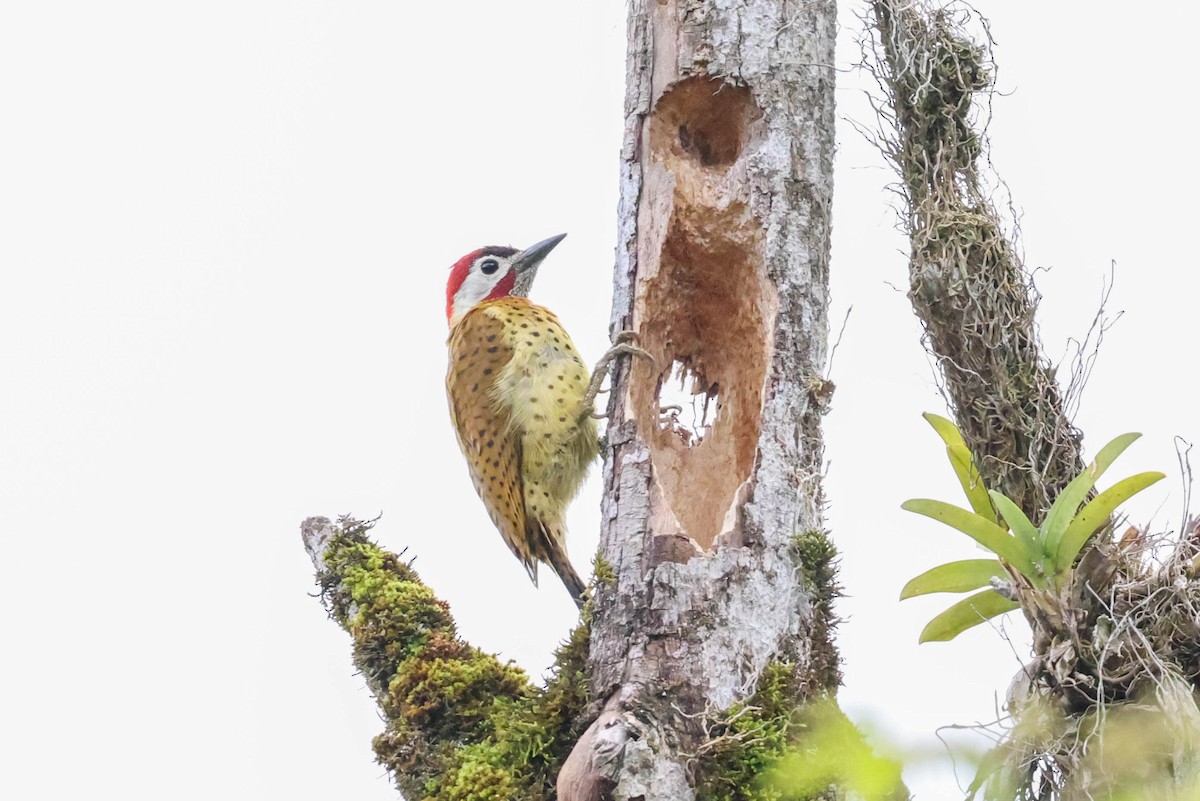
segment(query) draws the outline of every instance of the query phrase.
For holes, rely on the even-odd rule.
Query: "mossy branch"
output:
[[[447,801],[547,801],[554,798],[554,779],[563,760],[588,721],[584,716],[588,701],[585,667],[588,644],[587,617],[556,654],[556,666],[545,688],[535,687],[522,670],[466,643],[459,637],[446,603],[425,586],[410,565],[378,547],[368,536],[372,523],[342,517],[335,525],[325,517],[313,517],[301,524],[305,545],[316,566],[322,601],[329,613],[353,638],[353,661],[377,699],[387,727],[373,742],[379,763],[387,767],[405,798]]]
[[[1042,524],[1054,501],[1081,470],[1080,433],[1071,425],[1054,372],[1041,352],[1034,316],[1039,297],[987,189],[987,145],[979,107],[990,97],[995,73],[986,21],[963,2],[937,4],[923,0],[872,0],[869,64],[884,94],[876,109],[885,125],[880,144],[898,172],[904,205],[903,226],[910,239],[910,299],[925,328],[925,342],[942,371],[945,393],[986,487],[1007,495],[1032,523]],[[1098,533],[1072,565],[1066,586],[1015,587],[1033,631],[1034,658],[1014,680],[1007,703],[1015,723],[985,760],[970,793],[992,799],[1192,797],[1200,739],[1198,626],[1200,535],[1193,520],[1177,536],[1163,537],[1132,527],[1115,542],[1112,522]],[[1138,759],[1121,761],[1127,751]]]
[[[995,72],[986,26],[964,3],[936,6],[922,1],[872,0],[871,55],[867,61],[885,96],[876,104],[884,129],[878,142],[901,178],[900,193],[904,201],[903,226],[911,241],[909,300],[925,328],[925,343],[941,368],[945,393],[986,485],[1010,497],[1031,519],[1039,519],[1065,485],[1082,469],[1080,432],[1069,421],[1053,369],[1042,354],[1035,321],[1038,295],[985,185],[988,146],[979,108],[991,96]],[[983,25],[983,43],[973,40],[966,30],[971,21]]]
[[[387,768],[405,798],[445,801],[554,801],[556,775],[570,750],[595,715],[588,690],[586,670],[590,608],[585,609],[584,621],[556,653],[555,668],[544,689],[533,685],[521,669],[469,645],[459,637],[448,608],[398,555],[384,551],[368,537],[372,523],[342,517],[337,523],[315,516],[301,525],[305,546],[316,567],[320,596],[331,617],[353,637],[353,661],[377,699],[387,728],[373,741],[378,761]],[[773,767],[802,746],[813,709],[829,707],[841,676],[835,651],[805,660],[772,662],[763,672],[755,695],[733,708],[700,722],[706,732],[700,752],[693,755],[698,798],[713,801],[751,801],[778,797],[777,783],[792,781],[773,772]],[[837,594],[836,552],[823,530],[799,533],[793,543],[802,559],[824,641],[837,621],[831,605]],[[784,793],[787,798],[825,798],[825,788],[818,793]]]

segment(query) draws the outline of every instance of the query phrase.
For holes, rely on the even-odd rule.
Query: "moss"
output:
[[[834,644],[834,633],[838,620],[833,605],[842,592],[837,576],[837,551],[826,530],[814,529],[796,533],[791,546],[800,564],[806,588],[810,596],[813,614],[810,632],[810,652],[806,685],[810,693],[815,690],[833,692],[841,684],[840,657]]]
[[[807,589],[814,597],[814,603],[818,603],[825,607],[830,607],[834,599],[840,595],[840,588],[837,583],[837,551],[827,531],[819,529],[813,529],[797,533],[792,540],[793,551],[800,559]]]
[[[497,754],[494,749],[486,745],[462,749],[463,760],[456,770],[442,783],[430,782],[428,801],[510,801],[518,796],[521,789],[519,780],[514,777],[511,768],[495,762]]]
[[[590,630],[590,610],[585,609],[584,619],[572,632],[569,638],[555,653],[555,667],[544,690],[538,695],[532,709],[532,725],[527,725],[522,740],[527,743],[526,756],[542,760],[555,775],[590,720],[585,714],[591,699],[587,676]]]
[[[798,724],[802,687],[795,665],[783,661],[770,663],[760,677],[758,689],[750,699],[729,709],[723,719],[710,726],[708,744],[704,747],[707,753],[699,767],[696,785],[698,801],[773,801],[781,797],[776,791],[759,780],[762,774],[785,754],[794,728]]]
[[[532,801],[553,798],[557,774],[574,744],[590,720],[584,713],[590,700],[586,678],[589,627],[586,613],[585,620],[556,652],[555,667],[544,689],[532,691],[524,703],[513,704],[497,710],[492,720],[493,732],[480,746],[463,749],[451,758],[456,763],[443,780],[426,787],[433,797],[440,799],[506,798],[515,801]],[[509,795],[471,795],[466,791],[476,786],[486,776]]]
[[[594,584],[610,589],[616,588],[616,573],[612,566],[601,556],[597,554],[593,561]]]
[[[533,691],[522,670],[474,648],[459,639],[448,606],[423,585],[413,568],[367,539],[371,524],[343,519],[324,553],[325,568],[320,577],[323,597],[331,615],[350,633],[354,643],[354,663],[366,678],[388,721],[387,730],[375,740],[377,759],[391,771],[400,790],[410,797],[420,798],[425,785],[458,764],[458,749],[483,742],[496,731],[496,722],[510,706],[524,702]]]
[[[1029,271],[1022,265],[1013,227],[996,208],[991,189],[999,182],[990,172],[984,123],[995,74],[987,23],[964,6],[939,11],[923,3],[871,2],[875,18],[873,71],[885,92],[879,104],[885,122],[884,149],[903,181],[904,209],[900,225],[910,237],[910,298],[924,328],[924,343],[943,375],[940,383],[987,486],[1008,495],[1029,517],[1043,510],[1084,465],[1080,455],[1081,435],[1071,424],[1062,392],[1039,344],[1035,316],[1039,299]]]
[[[387,721],[387,729],[373,741],[378,760],[391,772],[405,797],[447,800],[546,801],[554,796],[554,781],[563,761],[587,722],[583,715],[589,701],[586,679],[589,628],[585,620],[556,654],[556,666],[544,689],[533,687],[522,670],[460,640],[447,605],[422,584],[412,567],[368,540],[371,524],[343,518],[324,555],[325,568],[319,576],[323,599],[332,617],[350,633],[354,642],[354,662],[374,691]]]
[[[502,664],[492,656],[468,651],[445,658],[422,653],[403,662],[388,686],[389,703],[408,724],[422,727],[428,735],[459,740],[492,734],[492,717],[497,711],[497,706],[518,697],[527,690],[528,680],[524,672],[511,664]]]

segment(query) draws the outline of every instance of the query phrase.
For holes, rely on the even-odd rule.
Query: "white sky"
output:
[[[361,679],[351,673],[348,638],[323,616],[296,527],[307,514],[384,516],[375,532],[386,547],[408,549],[424,579],[449,601],[469,641],[540,672],[576,617],[568,596],[549,574],[537,592],[493,531],[468,479],[445,413],[443,287],[449,263],[480,244],[525,245],[563,230],[571,234],[541,270],[533,297],[557,310],[589,360],[603,352],[609,308],[624,65],[624,4],[327,2],[114,3],[0,3],[0,506],[6,522],[0,677],[0,798],[59,799],[120,793],[126,799],[395,799],[369,744],[382,725]],[[1042,318],[1047,351],[1057,359],[1089,325],[1113,259],[1117,266],[1112,308],[1126,313],[1109,337],[1078,416],[1090,450],[1127,429],[1146,432],[1113,473],[1163,468],[1171,477],[1148,493],[1137,514],[1174,525],[1182,504],[1172,436],[1200,439],[1192,371],[1197,291],[1193,38],[1200,10],[1158,0],[1117,15],[1086,3],[980,2],[992,19],[1002,67],[993,125],[995,160],[1023,212],[1024,246],[1045,295]],[[966,540],[897,508],[909,496],[959,497],[938,443],[918,414],[943,409],[904,293],[906,263],[883,187],[891,177],[848,124],[840,124],[833,272],[834,328],[855,307],[832,370],[838,388],[827,424],[829,523],[843,553],[845,705],[907,744],[930,744],[935,726],[987,719],[1018,663],[1010,646],[983,627],[948,645],[915,646],[918,630],[946,600],[894,601],[903,581],[933,564],[976,554]],[[592,482],[572,510],[574,562],[586,566],[596,541],[598,493]],[[909,773],[922,800],[956,797],[950,770],[943,764]],[[853,73],[840,73],[839,114],[870,123]],[[838,64],[855,61],[853,6],[846,4]]]

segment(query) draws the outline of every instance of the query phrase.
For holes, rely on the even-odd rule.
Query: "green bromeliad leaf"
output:
[[[1035,561],[1043,554],[1042,534],[1039,530],[1018,506],[1007,496],[997,491],[989,491],[991,498],[1003,519],[1016,537],[1025,547]]]
[[[992,590],[984,590],[956,603],[930,621],[921,632],[919,642],[948,641],[968,629],[1006,612],[1019,608],[1019,604],[1000,595]]]
[[[997,522],[997,516],[969,449],[959,430],[951,420],[931,413],[922,414],[945,443],[948,457],[957,477],[970,504],[975,513],[993,522]]]
[[[993,577],[1008,577],[1001,562],[994,559],[973,559],[956,561],[937,566],[919,575],[908,582],[902,590],[900,596],[901,600],[925,594],[941,592],[965,592],[987,586]]]
[[[948,503],[929,499],[912,499],[901,505],[903,509],[927,516],[951,526],[975,540],[1032,581],[1038,581],[1038,573],[1029,554],[1021,542],[995,523],[979,515]]]
[[[1115,438],[1103,447],[1092,462],[1074,479],[1063,490],[1055,500],[1047,514],[1042,526],[1047,554],[1055,554],[1059,552],[1061,542],[1077,511],[1099,478],[1120,454],[1142,435],[1138,433],[1126,433]]]
[[[1088,503],[1070,523],[1062,537],[1054,557],[1055,574],[1062,574],[1073,566],[1075,559],[1093,534],[1107,522],[1117,507],[1133,496],[1165,477],[1162,472],[1150,471],[1131,476],[1118,482]]]

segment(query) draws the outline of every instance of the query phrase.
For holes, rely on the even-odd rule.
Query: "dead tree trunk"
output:
[[[573,750],[557,781],[560,801],[602,799],[690,800],[721,711],[752,695],[765,668],[781,663],[794,673],[799,697],[836,686],[837,666],[824,613],[814,614],[812,589],[805,580],[805,543],[822,538],[820,418],[833,388],[824,378],[833,142],[835,4],[790,0],[634,0],[630,5],[625,137],[622,151],[620,216],[612,330],[634,330],[655,361],[635,360],[615,380],[605,458],[601,558],[588,664],[591,695],[604,709]],[[697,417],[661,410],[672,382],[681,382]]]

